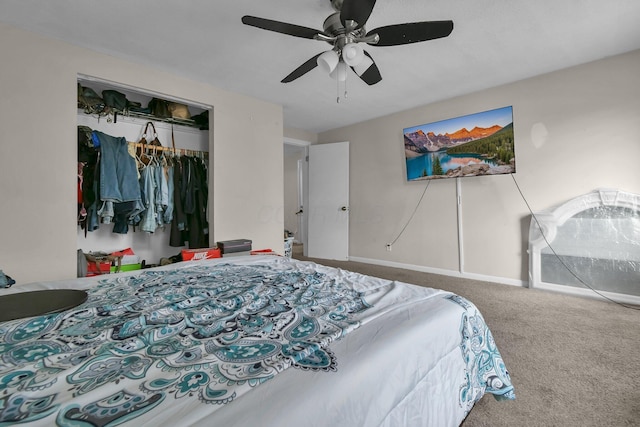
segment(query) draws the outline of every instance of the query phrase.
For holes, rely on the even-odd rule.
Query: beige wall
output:
[[[640,193],[640,80],[640,50],[626,54],[548,74],[320,134],[319,142],[351,141],[351,185],[350,258],[459,274],[456,184],[454,180],[432,181],[410,225],[388,253],[384,246],[397,236],[413,212],[426,185],[426,181],[406,183],[404,173],[403,128],[510,105],[513,106],[517,171],[515,177],[533,211],[542,210],[598,188],[605,187]],[[510,175],[460,179],[464,275],[479,276],[516,284],[528,281],[528,256],[526,252],[530,214]]]
[[[283,246],[283,204],[282,107],[223,91],[207,85],[19,30],[5,24],[0,24],[0,173],[2,211],[0,225],[0,268],[20,283],[38,280],[75,277],[76,268],[76,123],[76,80],[79,73],[208,105],[214,107],[210,140],[211,164],[210,201],[211,243],[232,238],[251,238],[255,248],[269,247],[281,251]]]
[[[318,134],[311,132],[306,131],[293,128],[284,128],[284,137],[290,139],[301,141],[304,141],[310,143],[318,143]]]

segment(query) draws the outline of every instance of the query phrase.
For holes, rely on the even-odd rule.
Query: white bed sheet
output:
[[[373,306],[366,311],[359,327],[329,346],[337,362],[336,371],[315,371],[291,367],[279,373],[272,379],[239,395],[231,403],[216,405],[201,403],[197,398],[174,400],[169,406],[169,398],[152,410],[123,424],[134,426],[251,426],[458,426],[487,388],[503,398],[514,398],[508,375],[488,330],[483,329],[484,322],[474,306],[465,300],[443,291],[375,278],[309,263],[272,256],[250,256],[181,263],[158,268],[162,270],[226,263],[245,265],[267,264],[291,269],[316,270],[368,295],[364,299]],[[6,292],[63,288],[90,289],[102,277],[66,281],[39,283],[15,287]],[[492,372],[487,371],[487,364],[479,360],[487,355],[491,357]],[[29,425],[51,425],[52,417],[48,417]],[[122,273],[120,277],[135,276],[141,272]],[[478,362],[467,360],[478,356]]]

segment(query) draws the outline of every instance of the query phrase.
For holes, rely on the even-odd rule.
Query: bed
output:
[[[17,286],[3,293],[56,289],[83,289],[89,296],[80,306],[54,314],[0,322],[0,425],[59,426],[212,426],[216,425],[311,426],[458,426],[484,393],[491,393],[499,400],[516,398],[511,380],[490,331],[476,307],[466,299],[444,291],[376,278],[316,264],[269,255],[184,262],[135,272]]]

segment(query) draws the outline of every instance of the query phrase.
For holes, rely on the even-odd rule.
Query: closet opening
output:
[[[209,146],[213,107],[199,103],[89,76],[78,75],[78,209],[77,248],[85,253],[109,254],[123,252],[120,266],[111,265],[110,272],[128,270],[175,262],[179,257],[182,250],[209,247]],[[95,271],[98,275],[106,271]]]

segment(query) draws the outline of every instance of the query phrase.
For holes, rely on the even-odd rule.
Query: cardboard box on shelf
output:
[[[238,252],[247,252],[251,251],[252,247],[252,241],[248,239],[238,239],[234,240],[221,241],[217,242],[217,247],[221,249],[222,254],[226,254]]]
[[[208,259],[219,258],[221,257],[221,250],[215,246],[214,248],[188,249],[182,250],[182,255],[183,261]]]

